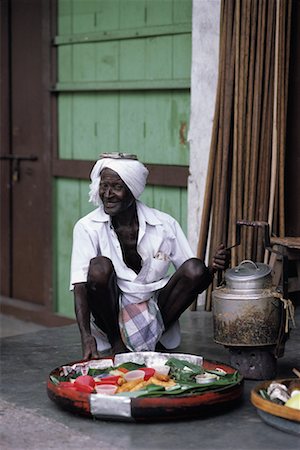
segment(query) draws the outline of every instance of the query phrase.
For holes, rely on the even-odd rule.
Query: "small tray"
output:
[[[257,385],[251,392],[251,403],[257,408],[259,416],[268,424],[282,430],[298,435],[300,435],[300,412],[299,410],[282,405],[277,404],[269,400],[264,399],[259,393],[260,390],[268,388],[270,384],[274,382],[288,385],[291,381],[295,381],[295,378],[287,378],[289,379],[284,379],[265,381]]]
[[[218,413],[223,413],[231,407],[236,405],[240,401],[243,391],[243,378],[241,377],[239,381],[232,385],[201,393],[188,394],[180,396],[170,396],[134,398],[109,396],[103,397],[92,394],[64,388],[54,384],[51,380],[51,376],[57,376],[61,370],[61,366],[50,372],[47,384],[48,397],[61,407],[74,413],[83,415],[99,419],[140,422],[182,419],[207,416]],[[204,369],[213,370],[219,367],[229,373],[233,373],[236,369],[228,365],[218,362],[203,359],[203,365]],[[176,357],[180,357],[184,360],[185,354],[176,354]],[[71,365],[83,362],[77,361],[66,365]],[[160,353],[162,356],[167,354]],[[188,355],[196,357],[196,355]]]

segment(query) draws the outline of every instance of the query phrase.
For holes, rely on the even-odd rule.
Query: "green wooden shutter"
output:
[[[186,137],[189,121],[190,99],[191,41],[191,18],[192,0],[58,0],[58,34],[55,39],[58,57],[58,74],[55,88],[58,98],[58,158],[65,160],[96,160],[101,152],[121,151],[135,153],[143,163],[167,165],[189,166],[189,151]],[[88,181],[77,180],[74,172],[74,179],[55,178],[56,208],[62,205],[55,222],[55,261],[57,309],[61,314],[73,315],[73,305],[67,296],[73,225],[78,218],[92,209],[87,197]],[[175,217],[186,232],[187,210],[187,193],[184,187],[163,187],[149,185],[140,198],[149,205],[169,213]]]

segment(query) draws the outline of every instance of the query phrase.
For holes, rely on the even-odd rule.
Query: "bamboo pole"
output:
[[[280,1],[279,26],[279,53],[278,57],[279,61],[278,88],[278,113],[279,117],[278,120],[279,138],[278,136],[279,148],[278,181],[279,184],[278,189],[278,202],[279,236],[284,237],[284,189],[284,136],[285,132],[284,119],[284,108],[285,104],[284,97],[284,93],[285,89],[284,84],[284,75],[285,69],[284,65],[285,55],[285,47],[284,43],[285,39],[285,25],[284,2]]]
[[[231,190],[228,186],[228,190],[230,194],[229,223],[228,235],[229,237],[227,244],[229,245],[230,242],[234,243],[235,237],[235,226],[237,219],[237,194],[238,162],[239,136],[240,114],[241,106],[240,88],[241,90],[240,81],[240,74],[241,70],[240,57],[241,33],[241,5],[239,0],[236,1],[236,18],[235,41],[235,68],[234,99],[233,122],[233,144],[232,157],[231,180]],[[232,262],[235,266],[236,252],[234,247],[232,257]]]
[[[248,214],[249,195],[250,177],[249,178],[250,170],[252,138],[252,131],[253,103],[254,81],[255,59],[256,40],[257,20],[257,1],[254,0],[251,5],[249,29],[250,29],[250,49],[249,70],[247,94],[247,102],[246,125],[244,164],[245,169],[244,199],[242,217],[244,219],[249,219]],[[248,233],[248,230],[242,229],[241,244],[238,249],[239,259],[246,259],[246,245]]]
[[[260,148],[261,114],[262,106],[261,102],[262,96],[263,68],[263,58],[265,47],[266,21],[266,2],[259,2],[258,7],[258,19],[257,40],[255,72],[254,87],[254,94],[253,99],[254,103],[253,112],[253,121],[252,134],[253,138],[252,143],[251,161],[250,168],[250,176],[249,203],[248,216],[251,220],[255,220],[255,213],[257,201],[257,182],[259,166],[258,165],[258,160]],[[256,259],[256,250],[257,234],[255,229],[249,229],[249,232],[247,242],[247,258]]]
[[[267,13],[266,38],[264,65],[263,88],[263,92],[262,96],[263,100],[262,107],[261,132],[260,137],[259,170],[257,178],[257,184],[258,188],[255,218],[260,221],[267,221],[267,214],[266,201],[268,194],[269,181],[270,163],[270,141],[271,123],[272,105],[271,101],[272,93],[270,90],[272,74],[272,60],[274,44],[273,40],[274,18],[274,8],[269,6]],[[256,261],[262,261],[264,252],[263,243],[261,233],[259,233],[256,246],[257,251],[256,256]]]
[[[211,236],[209,248],[209,258],[211,258],[215,246],[220,232],[220,220],[224,221],[224,217],[220,216],[219,209],[220,204],[222,201],[222,191],[224,183],[222,180],[223,162],[224,139],[224,135],[228,131],[223,129],[227,126],[226,119],[227,115],[228,91],[227,93],[228,78],[228,70],[232,67],[229,59],[231,48],[231,40],[233,17],[233,2],[226,2],[225,5],[226,10],[224,12],[224,33],[223,38],[224,46],[223,63],[221,66],[220,101],[219,105],[220,109],[218,138],[215,158],[214,177],[215,182],[213,188],[213,205],[211,213]],[[211,310],[211,300],[210,291],[208,291],[205,306],[205,310]]]
[[[283,21],[285,28],[282,32],[283,38],[283,44],[282,44],[284,55],[283,53],[282,86],[282,105],[281,128],[282,126],[281,135],[281,147],[280,151],[281,157],[281,176],[280,180],[281,184],[280,195],[280,225],[279,223],[280,236],[285,237],[285,157],[286,135],[287,109],[289,77],[289,65],[290,51],[291,29],[292,1],[284,1],[282,5],[284,9],[283,16],[284,16]]]
[[[286,132],[287,101],[288,91],[289,56],[290,48],[291,18],[292,5],[291,2],[281,1],[280,4],[280,29],[279,62],[280,60],[279,73],[280,77],[279,81],[280,97],[279,96],[280,103],[279,112],[280,118],[279,127],[280,131],[279,144],[279,235],[284,238],[285,234],[285,204],[284,200],[285,196],[284,184],[285,178],[285,154]]]
[[[241,31],[240,35],[241,47],[241,58],[240,56],[241,64],[239,81],[240,87],[239,94],[239,103],[238,132],[237,164],[237,190],[236,194],[237,200],[236,199],[237,206],[236,219],[240,221],[243,217],[243,203],[245,196],[244,188],[245,170],[245,160],[244,156],[246,125],[247,103],[248,76],[249,68],[249,63],[250,25],[251,1],[242,2],[241,23]],[[237,265],[239,261],[238,253],[240,248],[236,247],[234,249],[232,260],[233,265]],[[232,244],[235,240],[236,225],[233,231],[233,235]]]

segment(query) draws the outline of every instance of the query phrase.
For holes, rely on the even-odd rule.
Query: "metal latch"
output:
[[[38,157],[33,155],[24,156],[22,155],[18,155],[9,154],[5,155],[0,155],[0,160],[7,160],[12,161],[12,181],[17,183],[20,179],[20,162],[23,161],[34,161],[38,160]]]

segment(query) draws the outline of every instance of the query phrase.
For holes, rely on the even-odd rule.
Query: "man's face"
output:
[[[102,201],[104,206],[104,210],[107,214],[111,216],[115,216],[121,213],[130,207],[134,202],[134,196],[116,172],[106,167],[101,173],[101,178],[99,188],[99,196]]]

